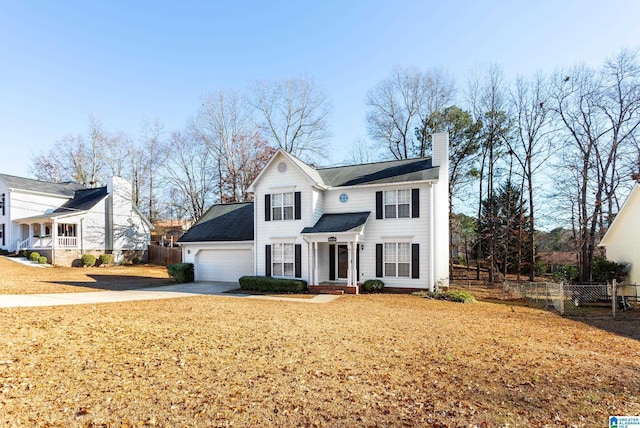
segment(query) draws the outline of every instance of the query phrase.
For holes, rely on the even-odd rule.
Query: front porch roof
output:
[[[345,213],[333,214],[323,214],[316,224],[312,227],[307,227],[302,230],[301,234],[334,233],[339,233],[350,232],[359,233],[363,231],[366,222],[370,214],[370,210],[366,212]]]
[[[55,212],[47,214],[34,216],[15,219],[14,222],[22,224],[33,224],[47,222],[52,222],[52,223],[64,218],[69,217],[87,212],[85,211],[78,211],[74,212]]]

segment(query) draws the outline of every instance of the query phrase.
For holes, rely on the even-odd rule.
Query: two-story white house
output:
[[[38,252],[54,264],[69,265],[86,253],[97,255],[105,253],[113,254],[118,262],[125,258],[142,257],[150,240],[151,225],[131,201],[131,184],[122,178],[112,177],[104,187],[87,189],[76,183],[50,183],[31,179],[0,174],[0,248],[9,251],[29,250]]]
[[[306,280],[310,288],[337,288],[349,293],[358,293],[358,285],[368,279],[379,278],[391,289],[432,289],[449,285],[448,141],[448,134],[434,134],[433,139],[433,157],[326,168],[315,168],[279,149],[248,189],[255,195],[252,210],[244,209],[244,215],[253,214],[253,238],[250,242],[246,233],[243,241],[224,241],[224,247],[252,244],[252,250],[241,257],[253,257],[252,263],[244,262],[245,269],[224,277],[216,277],[216,272],[222,270],[236,254],[215,247],[222,244],[219,235],[202,233],[206,230],[227,231],[219,222],[230,218],[228,213],[224,215],[206,215],[193,226],[200,234],[190,236],[190,231],[178,241],[183,247],[183,260],[195,263],[196,280],[237,280],[238,274],[298,278]],[[227,211],[216,206],[211,209],[217,212]]]

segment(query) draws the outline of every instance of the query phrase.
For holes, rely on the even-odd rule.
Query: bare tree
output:
[[[382,159],[377,148],[373,146],[363,138],[357,138],[349,147],[346,161],[351,164],[360,164],[376,162]]]
[[[148,189],[148,219],[151,223],[155,220],[156,212],[156,203],[154,190],[157,184],[154,181],[155,172],[165,160],[167,155],[167,149],[166,145],[162,140],[162,136],[164,132],[164,128],[157,118],[152,123],[146,120],[142,122],[141,145],[141,149],[146,155],[146,170],[148,179],[147,183]]]
[[[454,83],[452,78],[442,70],[434,69],[424,71],[396,67],[388,78],[383,80],[367,93],[366,103],[369,108],[367,116],[369,135],[397,159],[406,159],[413,156],[424,157],[427,153],[429,148],[427,131],[424,127],[425,119],[437,111],[442,110],[452,103],[454,92]]]
[[[468,95],[474,119],[479,125],[479,134],[481,154],[481,160],[479,174],[480,182],[478,208],[478,219],[485,227],[479,231],[479,249],[487,253],[486,257],[489,265],[489,281],[493,283],[496,264],[496,212],[490,201],[486,210],[482,210],[483,200],[494,201],[494,188],[497,181],[498,163],[501,157],[501,152],[509,135],[511,127],[505,85],[501,68],[494,65],[488,68],[481,74],[473,77],[469,82],[469,88]],[[486,193],[483,193],[483,185],[486,185]]]
[[[195,220],[201,217],[207,207],[213,202],[217,188],[216,171],[211,167],[214,156],[210,148],[190,132],[184,133],[173,132],[169,140],[169,145],[172,155],[167,158],[163,178],[171,192],[172,201],[171,205],[183,206],[189,214],[190,219]]]
[[[267,139],[275,145],[300,158],[312,159],[325,154],[323,142],[330,136],[329,125],[327,121],[331,108],[327,95],[316,85],[312,77],[305,75],[298,77],[275,81],[255,81],[252,86],[253,96],[251,102],[261,117],[260,128]]]
[[[552,153],[551,151],[549,134],[554,130],[551,126],[551,100],[546,79],[542,74],[538,74],[531,80],[520,78],[516,79],[515,89],[511,94],[511,101],[515,115],[516,138],[507,140],[510,150],[519,164],[522,175],[521,198],[525,195],[525,186],[528,193],[529,214],[528,221],[528,246],[531,250],[528,254],[529,280],[534,282],[535,272],[535,229],[534,179],[537,172],[546,164]],[[522,235],[524,226],[521,222],[519,234]]]
[[[195,134],[209,149],[213,156],[213,166],[215,170],[218,184],[219,201],[224,201],[225,184],[223,182],[228,174],[235,175],[241,167],[238,163],[242,157],[237,154],[247,149],[241,144],[247,142],[246,137],[252,134],[253,128],[251,107],[237,92],[220,90],[206,97],[193,126]],[[233,196],[229,199],[236,200],[241,200],[244,189],[238,195],[237,182],[234,178],[232,190]]]
[[[104,177],[101,176],[104,165],[104,151],[110,138],[104,130],[101,122],[96,116],[90,116],[89,127],[86,134],[70,135],[64,137],[55,143],[52,149],[33,158],[32,162],[31,171],[37,178],[45,180],[75,181],[83,185],[93,187],[104,181]]]
[[[243,202],[253,200],[253,195],[246,192],[248,188],[271,158],[277,150],[267,142],[258,132],[252,135],[241,135],[236,138],[233,143],[232,150],[225,153],[223,161],[221,164],[223,168],[220,172],[222,188],[221,195],[221,202]]]
[[[568,195],[574,214],[572,221],[579,254],[578,258],[580,281],[591,280],[591,266],[597,242],[604,232],[614,210],[618,210],[616,194],[622,178],[620,172],[637,168],[637,148],[636,143],[640,121],[640,75],[635,53],[623,51],[607,62],[599,72],[585,66],[576,66],[569,70],[556,73],[554,77],[554,111],[565,132],[566,142],[563,148],[562,166],[571,181],[565,180],[562,184],[574,191]]]

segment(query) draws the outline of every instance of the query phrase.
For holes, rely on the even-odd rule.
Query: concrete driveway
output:
[[[0,308],[23,307],[34,307],[85,304],[107,303],[146,300],[154,300],[187,297],[205,295],[214,295],[235,298],[242,298],[283,301],[303,303],[328,303],[340,296],[332,295],[318,295],[311,299],[307,299],[260,295],[232,294],[228,292],[239,288],[239,284],[234,282],[195,282],[197,283],[180,284],[140,289],[120,291],[107,291],[71,293],[13,295],[0,295]]]

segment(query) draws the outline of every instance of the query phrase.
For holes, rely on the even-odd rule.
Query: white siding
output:
[[[426,183],[407,183],[399,185],[344,188],[334,188],[325,192],[325,208],[328,213],[343,213],[367,211],[371,212],[365,226],[365,234],[361,237],[360,270],[359,282],[374,278],[376,273],[376,244],[382,244],[386,242],[406,241],[420,245],[420,266],[418,279],[406,278],[382,278],[386,286],[402,288],[429,288],[429,271],[430,267],[429,246],[430,240],[428,226],[430,212],[429,197],[431,185]],[[420,189],[420,218],[414,218],[376,219],[376,192],[388,190],[409,189]],[[340,202],[340,196],[343,192],[348,195],[348,201],[344,203]],[[325,264],[328,266],[328,256]]]
[[[259,182],[255,183],[255,198],[254,203],[256,227],[255,239],[256,275],[265,275],[265,245],[269,245],[276,241],[293,243],[302,245],[302,279],[308,279],[308,248],[307,244],[300,235],[303,228],[313,226],[313,205],[313,182],[298,167],[283,156],[278,154],[276,159],[268,165],[268,169],[262,172]],[[301,192],[301,220],[294,220],[265,221],[265,194],[277,193],[283,191],[290,191]],[[280,172],[277,167],[280,162],[284,162],[288,165],[286,171]]]
[[[615,261],[621,263],[630,263],[631,267],[628,278],[628,282],[636,284],[640,284],[640,227],[638,227],[638,220],[640,217],[640,185],[636,185],[607,233],[603,242],[606,249],[606,255],[609,260]]]
[[[5,223],[5,246],[0,248],[11,250],[15,249],[17,242],[27,238],[27,236],[22,236],[20,224],[17,220],[21,218],[31,217],[45,214],[47,210],[52,210],[58,208],[71,198],[68,197],[43,195],[20,191],[10,191],[0,180],[0,194],[5,193],[5,216],[0,212],[0,223]]]

